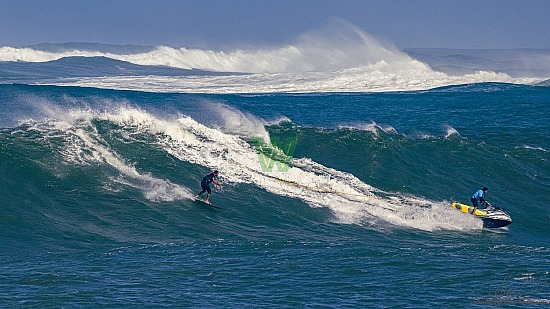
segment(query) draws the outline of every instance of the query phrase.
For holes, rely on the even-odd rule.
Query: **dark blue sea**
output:
[[[0,308],[425,308],[546,308],[550,303],[550,96],[548,64],[521,67],[520,55],[540,60],[550,51],[456,51],[425,49],[394,53],[386,59],[364,59],[344,67],[305,66],[293,71],[274,63],[264,68],[241,69],[249,62],[222,68],[212,58],[203,65],[146,62],[170,48],[123,47],[72,44],[0,49]],[[487,200],[507,210],[514,223],[499,230],[484,228],[480,219],[451,208],[452,201],[468,203],[473,192],[488,186]],[[215,168],[220,171],[221,190],[214,189],[210,201],[222,210],[193,201],[204,175]],[[172,49],[188,60],[188,49]],[[264,50],[266,60],[275,57]]]

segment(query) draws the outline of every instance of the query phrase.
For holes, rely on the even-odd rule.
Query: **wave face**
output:
[[[193,48],[118,46],[85,43],[43,44],[19,48],[5,46],[0,48],[0,70],[3,83],[11,82],[82,86],[116,89],[162,92],[236,93],[295,92],[372,92],[422,90],[451,85],[487,82],[499,82],[523,84],[539,83],[550,78],[550,50],[473,50],[411,49],[402,51],[388,43],[383,43],[349,23],[340,20],[318,30],[305,33],[292,43],[281,46],[227,50],[210,50]]]

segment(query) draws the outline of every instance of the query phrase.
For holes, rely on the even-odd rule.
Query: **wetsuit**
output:
[[[216,177],[214,173],[215,172],[211,172],[206,175],[203,178],[201,182],[201,186],[202,190],[200,193],[198,193],[199,196],[205,192],[209,192],[208,193],[209,196],[211,193],[210,183],[214,181],[212,180]]]

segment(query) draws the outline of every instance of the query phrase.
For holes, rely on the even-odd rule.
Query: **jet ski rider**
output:
[[[484,188],[475,192],[471,198],[472,205],[474,206],[473,211],[472,209],[472,214],[474,214],[477,209],[479,205],[485,205],[486,201],[484,198],[486,193],[488,192],[488,188],[484,187]]]

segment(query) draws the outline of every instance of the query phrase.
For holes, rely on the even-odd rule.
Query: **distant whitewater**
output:
[[[0,73],[4,73],[0,82],[28,82],[24,79],[9,78],[14,71],[14,63],[24,62],[40,70],[45,65],[49,67],[60,61],[57,70],[68,70],[72,73],[37,80],[35,76],[31,76],[33,83],[74,86],[82,86],[115,89],[128,89],[158,92],[219,93],[320,92],[370,92],[424,90],[442,86],[488,82],[497,82],[521,84],[537,84],[550,78],[550,50],[459,50],[437,49],[410,49],[403,51],[387,43],[383,43],[352,25],[342,21],[337,21],[322,29],[305,33],[293,43],[281,46],[227,50],[210,50],[190,48],[124,46],[83,43],[45,44],[19,48],[6,46],[0,48]],[[94,70],[92,75],[86,68],[98,68],[104,67],[106,71]]]

